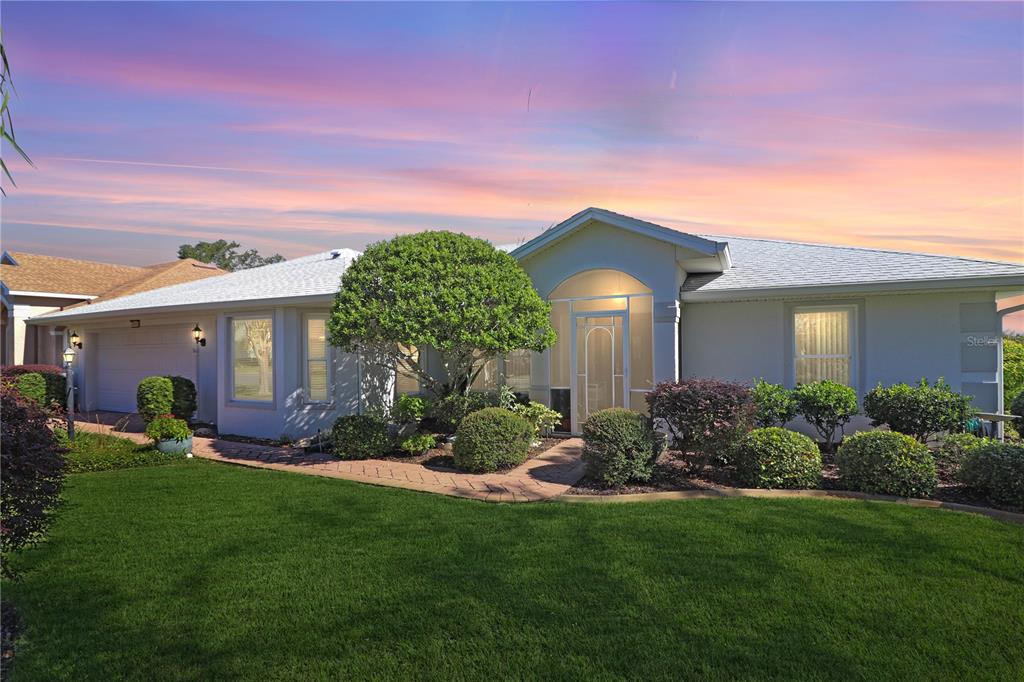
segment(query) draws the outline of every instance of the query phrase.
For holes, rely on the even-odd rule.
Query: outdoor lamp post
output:
[[[196,343],[197,344],[204,347],[206,346],[206,340],[203,336],[203,331],[197,323],[192,330],[192,334]]]
[[[67,419],[67,429],[69,441],[73,442],[75,437],[74,430],[74,377],[72,364],[74,360],[76,353],[75,349],[73,345],[69,345],[63,352],[62,356],[64,361],[67,393],[66,399]]]

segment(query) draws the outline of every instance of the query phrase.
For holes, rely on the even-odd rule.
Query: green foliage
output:
[[[186,458],[184,453],[164,453],[149,445],[139,444],[129,440],[111,435],[79,430],[76,434],[74,444],[68,444],[69,449],[65,456],[69,473],[76,473],[168,464]]]
[[[455,432],[462,421],[467,415],[485,408],[499,406],[499,395],[494,392],[472,391],[466,394],[454,393],[428,401],[426,412],[426,416],[432,419],[435,427],[442,432],[450,434]]]
[[[821,455],[817,444],[805,435],[779,427],[766,427],[752,430],[740,440],[734,453],[737,476],[744,485],[761,488],[779,488],[788,489],[816,487],[820,481],[822,469]]]
[[[941,470],[948,472],[957,472],[965,459],[968,452],[974,449],[990,444],[995,441],[988,438],[981,438],[971,433],[954,433],[946,436],[938,449],[934,453],[936,463]]]
[[[958,478],[965,485],[985,495],[994,502],[1024,509],[1024,446],[1002,443],[990,443],[968,451],[959,471]]]
[[[446,231],[430,231],[398,237],[371,245],[344,273],[329,324],[331,343],[345,351],[359,353],[388,368],[400,366],[418,377],[422,385],[436,396],[465,392],[486,360],[520,349],[541,351],[553,344],[556,336],[550,321],[550,307],[536,292],[528,275],[514,258],[482,240]],[[424,370],[418,359],[400,350],[410,347],[431,347],[438,354],[447,376],[440,380]]]
[[[15,381],[15,385],[18,391],[24,398],[29,399],[41,406],[46,407],[47,388],[45,379],[41,374],[35,373],[26,373],[17,377]]]
[[[32,161],[19,145],[16,140],[11,112],[9,105],[10,94],[13,89],[13,83],[6,51],[1,37],[0,40],[0,101],[0,139],[7,142],[16,153],[30,166],[34,166]],[[13,186],[17,186],[1,154],[0,156],[0,169]],[[6,192],[0,185],[0,194],[6,197]]]
[[[265,265],[285,261],[284,257],[279,254],[274,254],[270,256],[262,256],[254,249],[239,252],[240,244],[234,241],[229,242],[223,239],[212,242],[205,242],[201,241],[194,244],[184,244],[179,247],[178,254],[179,259],[191,258],[205,263],[209,263],[229,272],[258,267]]]
[[[412,456],[417,456],[436,446],[436,439],[435,434],[425,433],[411,435],[403,440],[400,445],[400,449]]]
[[[611,408],[592,413],[581,427],[584,441],[583,458],[588,478],[608,487],[620,486],[631,481],[648,481],[653,473],[655,462],[662,451],[664,440],[653,431],[649,418],[637,412],[621,408]]]
[[[840,480],[844,487],[851,490],[908,497],[928,497],[933,493],[938,481],[934,458],[927,447],[908,435],[890,431],[868,431],[858,433],[845,440],[840,447],[836,456]]]
[[[555,426],[559,424],[562,418],[561,414],[536,401],[522,402],[518,399],[513,391],[506,386],[502,386],[498,393],[499,406],[514,412],[528,421],[533,426],[533,439],[535,440],[543,434],[550,432]]]
[[[142,379],[137,388],[137,410],[147,424],[161,415],[171,414],[174,403],[174,393],[172,381],[164,376],[152,376]]]
[[[400,396],[395,400],[392,411],[395,422],[399,424],[418,424],[426,414],[427,402],[425,398],[412,395],[405,394]]]
[[[335,456],[351,460],[372,458],[381,456],[391,451],[391,441],[386,422],[376,415],[346,415],[340,417],[334,422],[331,433],[332,449]]]
[[[970,407],[972,397],[954,392],[941,377],[932,387],[923,378],[916,387],[901,383],[885,388],[880,384],[864,396],[864,412],[872,421],[872,426],[886,425],[892,430],[909,435],[922,442],[926,442],[940,432],[958,433],[963,432],[969,419],[973,417],[975,411]]]
[[[1004,405],[1009,407],[1014,397],[1024,394],[1024,335],[1016,334],[1011,334],[1003,336],[1003,377]]]
[[[751,395],[756,409],[753,422],[759,427],[763,428],[775,426],[783,426],[794,418],[797,413],[797,403],[792,391],[779,384],[775,384],[759,379],[751,390]]]
[[[145,431],[146,436],[150,438],[154,441],[173,440],[180,442],[185,440],[191,436],[192,432],[185,421],[169,415],[163,415],[152,419],[147,425]]]
[[[1015,396],[1009,405],[1009,413],[1014,415],[1016,418],[1013,422],[1018,431],[1024,431],[1024,391],[1023,391]]]
[[[0,380],[17,383],[18,377],[30,373],[39,374],[45,382],[46,386],[45,397],[41,404],[45,407],[50,407],[54,405],[64,406],[67,400],[66,385],[66,378],[62,369],[53,365],[39,364],[28,364],[24,365],[11,365],[0,368]]]
[[[503,408],[491,407],[471,413],[459,424],[453,448],[453,454],[456,467],[465,471],[476,472],[490,472],[515,466],[524,462],[528,453],[532,427],[525,419]]]
[[[856,392],[851,388],[841,384],[826,380],[798,386],[793,393],[797,406],[797,411],[808,423],[814,427],[823,440],[827,451],[832,452],[835,446],[836,431],[842,432],[845,426],[858,412]]]
[[[190,420],[195,413],[197,407],[196,398],[196,388],[193,382],[186,377],[170,375],[166,377],[171,381],[172,387],[172,404],[170,412],[179,419]]]

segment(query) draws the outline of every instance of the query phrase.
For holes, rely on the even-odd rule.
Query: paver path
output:
[[[193,436],[193,455],[207,459],[241,465],[338,478],[374,484],[495,502],[526,502],[550,499],[562,494],[583,476],[581,456],[582,441],[576,438],[565,440],[513,470],[504,473],[470,474],[447,468],[376,459],[346,461],[337,459],[328,454],[306,453],[299,449],[268,446]],[[114,431],[111,425],[85,421],[76,423],[76,428],[115,435],[140,442],[150,442],[142,433]]]

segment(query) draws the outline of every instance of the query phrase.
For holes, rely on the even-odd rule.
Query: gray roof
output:
[[[351,249],[336,249],[330,251],[251,269],[134,294],[89,305],[85,304],[62,311],[43,315],[47,320],[186,306],[196,307],[227,303],[241,303],[277,299],[290,299],[333,295],[339,288],[341,275],[360,253]]]
[[[1024,265],[1012,263],[866,248],[793,242],[754,238],[701,235],[709,239],[728,242],[734,266],[721,273],[688,275],[683,287],[683,293],[736,293],[777,289],[832,287],[855,288],[859,285],[911,285],[925,282],[954,284],[959,280],[984,280],[1012,286],[1024,286]]]

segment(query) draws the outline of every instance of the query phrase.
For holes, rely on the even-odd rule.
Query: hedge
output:
[[[582,457],[585,464],[587,477],[596,482],[609,487],[622,485],[631,481],[648,481],[653,474],[655,462],[661,452],[663,441],[653,430],[649,419],[640,413],[622,408],[610,408],[593,413],[587,418],[582,427],[584,446]]]
[[[858,433],[845,440],[839,448],[836,458],[840,480],[843,486],[850,490],[895,495],[905,497],[928,497],[933,493],[938,481],[935,460],[927,447],[908,435],[890,431],[869,431]]]
[[[520,464],[526,459],[533,430],[531,424],[521,417],[504,408],[492,407],[473,412],[463,419],[456,432],[453,453],[456,467],[468,472],[490,472]]]
[[[332,454],[342,459],[365,459],[379,457],[391,451],[391,442],[387,425],[381,418],[371,415],[345,415],[336,419],[331,430]]]
[[[822,470],[821,453],[816,443],[805,435],[779,427],[767,427],[754,430],[744,436],[737,445],[734,454],[737,477],[742,484],[750,487],[791,489],[816,487],[820,481]]]
[[[994,502],[1024,508],[1024,446],[1006,443],[993,443],[968,451],[958,473],[959,480],[965,485],[987,496]]]

